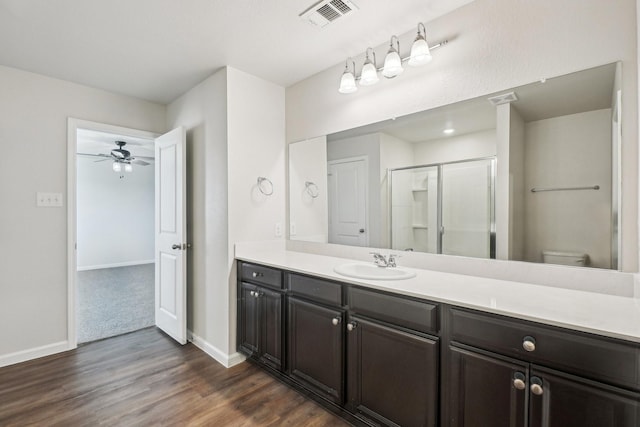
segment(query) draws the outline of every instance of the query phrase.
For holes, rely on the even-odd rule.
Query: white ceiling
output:
[[[228,65],[286,87],[363,52],[369,46],[378,46],[394,34],[402,34],[413,29],[419,21],[427,22],[473,0],[353,0],[360,10],[348,14],[321,30],[297,17],[317,0],[54,0],[0,0],[0,64],[161,103],[168,103],[222,67]]]

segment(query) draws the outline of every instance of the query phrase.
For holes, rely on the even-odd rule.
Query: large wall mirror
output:
[[[452,255],[550,263],[608,269],[619,269],[620,145],[621,63],[606,65],[540,81],[481,97],[289,145],[289,165],[290,239]]]

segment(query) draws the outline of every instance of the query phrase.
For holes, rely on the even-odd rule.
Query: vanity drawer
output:
[[[248,263],[242,262],[240,266],[240,277],[242,281],[255,283],[278,289],[282,289],[283,287],[282,271],[274,268]]]
[[[581,332],[500,316],[453,308],[449,312],[449,322],[451,333],[451,340],[505,355],[512,356],[533,363],[558,369],[608,383],[618,385],[640,391],[640,345]],[[525,340],[534,343],[527,350]]]
[[[430,334],[436,334],[439,332],[438,317],[439,310],[438,305],[429,303],[363,289],[354,287],[350,287],[348,293],[349,297],[348,301],[349,309],[352,314],[358,314],[399,326]]]
[[[342,287],[340,284],[321,279],[290,273],[288,276],[288,288],[293,295],[301,296],[309,298],[313,300],[336,306],[342,306]]]

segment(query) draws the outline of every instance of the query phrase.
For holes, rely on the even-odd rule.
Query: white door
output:
[[[157,138],[155,145],[155,217],[155,321],[157,326],[181,344],[186,344],[186,260],[187,256],[186,231],[186,135],[184,128],[179,127]]]
[[[328,162],[329,204],[329,243],[342,244],[356,246],[368,246],[367,213],[366,209],[367,179],[367,170],[366,159],[360,158]]]

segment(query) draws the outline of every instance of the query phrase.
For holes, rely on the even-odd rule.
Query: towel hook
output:
[[[257,180],[257,186],[260,192],[265,195],[269,196],[273,194],[273,183],[268,178],[264,177],[258,177]]]
[[[313,198],[317,198],[319,195],[319,187],[313,182],[309,181],[305,181],[305,188],[307,193]]]

